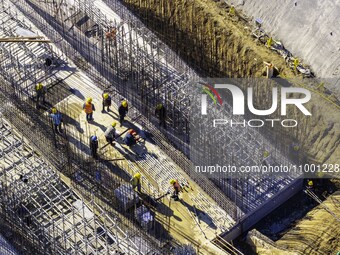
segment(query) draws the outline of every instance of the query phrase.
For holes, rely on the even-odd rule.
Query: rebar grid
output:
[[[1,118],[1,129],[0,136],[1,158],[5,159],[1,161],[1,190],[5,191],[2,197],[1,204],[13,220],[21,223],[25,228],[26,233],[39,239],[41,247],[47,252],[55,254],[69,254],[74,252],[84,254],[144,254],[139,251],[139,246],[132,241],[133,236],[126,234],[120,227],[117,219],[113,220],[93,201],[87,204],[67,186],[61,180],[57,173],[20,138],[15,133],[8,122]]]
[[[190,97],[185,96],[185,89],[198,77],[191,71],[184,72],[176,65],[170,66],[169,62],[173,63],[175,59],[179,59],[173,54],[164,54],[161,47],[153,39],[152,34],[138,23],[134,23],[134,19],[126,21],[130,14],[116,1],[105,1],[123,17],[109,21],[96,5],[78,2],[71,8],[65,4],[39,3],[32,1],[24,2],[20,0],[14,3],[41,28],[46,28],[47,35],[56,41],[61,37],[68,42],[66,44],[62,39],[55,43],[73,59],[84,57],[92,66],[86,65],[82,66],[99,81],[101,77],[105,78],[98,85],[106,87],[116,92],[116,98],[123,96],[129,99],[136,110],[135,115],[139,112],[143,113],[145,117],[141,117],[139,121],[151,131],[157,135],[157,145],[165,149],[184,170],[190,172],[192,165],[184,156],[163,142],[167,138],[188,155],[188,143],[189,126],[188,117],[188,104]],[[271,198],[263,195],[269,190],[256,187],[260,183],[269,188],[277,183],[258,179],[246,181],[236,180],[229,181],[219,178],[216,182],[232,201],[242,208],[245,213],[256,208],[259,204]],[[254,154],[256,158],[260,158],[260,152],[268,145],[264,138],[256,139],[260,135],[256,133],[232,133],[233,149],[232,162],[252,161],[252,155],[239,154],[236,152],[257,148]],[[220,193],[211,182],[200,176],[193,176],[193,179],[201,185],[234,219],[238,219],[244,215],[241,211]],[[166,131],[162,129],[162,133],[155,129],[152,123],[156,123],[156,119],[152,116],[154,107],[159,102],[163,102],[170,113],[168,121],[170,126]],[[113,27],[118,29],[116,42],[106,40],[103,34]],[[95,26],[81,24],[80,20],[85,17],[85,12]],[[221,132],[216,138],[227,139]],[[252,139],[250,144],[254,147],[248,146],[248,136]],[[88,33],[90,28],[95,31],[92,35]],[[150,168],[148,160],[143,166]],[[279,185],[277,190],[273,189],[273,193],[278,192],[281,187]],[[156,171],[153,176],[158,177]],[[281,161],[280,156],[276,160]],[[288,184],[281,181],[281,184]],[[78,61],[78,65],[83,64]],[[275,152],[276,148],[271,151]]]
[[[154,168],[154,172],[150,167],[146,167],[145,171],[147,172],[151,172],[153,178],[159,182],[161,187],[162,187],[163,193],[168,187],[168,183],[167,178],[171,176],[175,178],[177,177],[183,184],[186,184],[186,180],[178,174],[174,168],[173,170],[170,163],[167,167],[161,161],[155,161],[155,163],[158,166]],[[225,202],[220,204],[224,204],[224,208],[227,207],[228,211],[232,210],[232,204],[225,199],[224,198]],[[166,169],[169,174],[169,176],[165,176],[159,173],[163,170]],[[222,218],[221,217],[217,212],[221,210],[217,208],[215,209],[216,213],[215,213],[218,218]],[[223,197],[221,197],[221,195],[216,193],[216,198],[220,200],[222,199],[223,201]],[[132,171],[136,170],[135,166],[132,164],[129,166],[132,167]],[[205,188],[209,188],[209,183],[208,181],[206,186],[205,184]],[[185,156],[182,156],[178,159],[182,159],[185,160]],[[147,162],[143,165],[147,166],[148,165],[148,161],[144,161]],[[160,140],[164,140],[164,137],[160,137],[159,141]],[[164,147],[164,142],[162,142],[162,147]],[[161,176],[165,178],[157,178]],[[214,208],[216,206],[212,205],[210,205]],[[220,222],[218,225],[222,227]],[[146,119],[144,119],[144,122],[146,122]],[[169,163],[169,160],[166,161]],[[86,139],[82,139],[83,141]],[[199,198],[198,201],[196,202],[199,202]],[[151,186],[150,189],[152,188]]]

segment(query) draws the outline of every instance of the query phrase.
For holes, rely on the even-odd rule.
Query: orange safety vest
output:
[[[85,103],[84,109],[85,113],[88,113],[89,114],[93,112],[93,110],[92,103]]]

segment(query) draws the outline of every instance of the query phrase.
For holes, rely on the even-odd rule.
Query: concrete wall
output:
[[[248,17],[259,18],[263,19],[263,28],[272,35],[276,39],[281,40],[287,49],[312,67],[312,69],[318,77],[329,78],[335,78],[330,81],[331,85],[330,89],[336,89],[338,96],[340,93],[340,1],[336,0],[239,0],[227,0],[226,2],[235,4],[237,8],[243,10]]]
[[[256,223],[262,219],[271,212],[281,205],[298,192],[303,188],[303,179],[296,179],[290,186],[285,188],[284,190],[279,193],[255,210],[247,215],[242,219],[232,228],[228,231],[219,235],[223,238],[229,242],[235,239],[243,233],[244,233],[253,227]]]

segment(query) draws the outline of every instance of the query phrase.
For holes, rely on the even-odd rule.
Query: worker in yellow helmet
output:
[[[105,105],[107,108],[107,112],[111,111],[110,110],[109,108],[111,105],[111,98],[108,93],[103,93],[102,96],[102,113],[106,112],[105,111]]]
[[[51,110],[51,112],[50,116],[52,120],[52,122],[54,126],[54,130],[56,134],[61,134],[63,133],[61,127],[61,123],[63,122],[62,115],[54,106]]]
[[[46,100],[45,102],[45,96],[47,92],[47,90],[45,86],[40,82],[41,83],[39,83],[35,86],[36,98],[37,102],[36,106],[38,110],[40,104],[41,99],[43,104],[45,104]]]
[[[115,122],[113,122],[106,130],[104,133],[104,135],[106,139],[107,142],[113,146],[114,145],[114,141],[116,137],[116,128],[115,128],[117,123]]]
[[[121,104],[118,110],[120,118],[119,120],[120,122],[120,126],[122,126],[124,119],[128,112],[128,104],[126,100],[124,100],[126,99],[122,100]]]
[[[311,190],[312,188],[313,190],[314,185],[313,181],[309,179],[307,181],[307,188]]]
[[[170,197],[174,198],[175,201],[179,200],[178,196],[180,191],[181,191],[181,187],[178,181],[178,180],[173,179],[169,181],[171,182],[170,183],[173,188],[174,192],[173,190],[173,195]]]
[[[130,182],[134,190],[135,189],[137,188],[137,191],[140,192],[141,192],[141,175],[140,173],[137,173],[131,178]]]
[[[298,58],[295,58],[294,61],[294,70],[297,71],[297,68],[299,65],[300,64]]]
[[[267,48],[268,46],[270,49],[273,44],[273,40],[271,36],[267,41],[266,44]]]
[[[231,5],[229,11],[229,15],[232,15],[230,16],[235,15],[235,9],[234,5]]]
[[[95,111],[95,107],[93,103],[92,102],[92,98],[88,98],[84,104],[83,105],[83,110],[85,111],[86,115],[86,119],[89,123],[89,121],[93,121],[94,120],[93,117],[93,112]]]

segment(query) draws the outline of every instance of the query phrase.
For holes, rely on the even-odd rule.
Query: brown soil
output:
[[[166,43],[203,76],[212,77],[261,77],[264,69],[263,61],[271,62],[277,67],[282,77],[297,77],[293,70],[288,67],[282,57],[267,48],[261,43],[254,40],[251,36],[252,25],[240,15],[229,15],[229,8],[224,2],[207,0],[124,0],[125,4],[131,9]],[[291,112],[289,117],[299,120],[299,128],[284,134],[290,140],[299,142],[308,161],[319,163],[340,163],[340,107],[325,98],[324,93],[312,93],[312,100],[307,104],[313,115],[306,117],[298,112]],[[259,87],[259,94],[269,97],[268,86]],[[303,82],[309,89],[311,80],[304,80],[300,82],[293,82],[298,87]]]
[[[283,58],[271,52],[260,43],[253,40],[250,35],[251,29],[248,22],[237,15],[233,16],[229,16],[227,6],[223,3],[215,3],[214,1],[206,0],[192,1],[194,0],[175,0],[171,1],[163,0],[150,0],[146,1],[128,0],[123,1],[137,13],[152,30],[156,31],[161,39],[169,44],[183,59],[188,61],[193,67],[199,70],[201,74],[211,77],[238,77],[261,76],[263,67],[263,61],[269,61],[275,64],[284,75],[293,76],[292,71],[287,67]]]
[[[256,231],[253,231],[249,233],[247,241],[253,248],[256,253],[261,255],[280,254],[317,254],[321,255],[336,254],[340,251],[340,237],[339,233],[340,219],[340,191],[332,195],[320,205],[310,212],[278,241],[274,242],[262,235]]]

